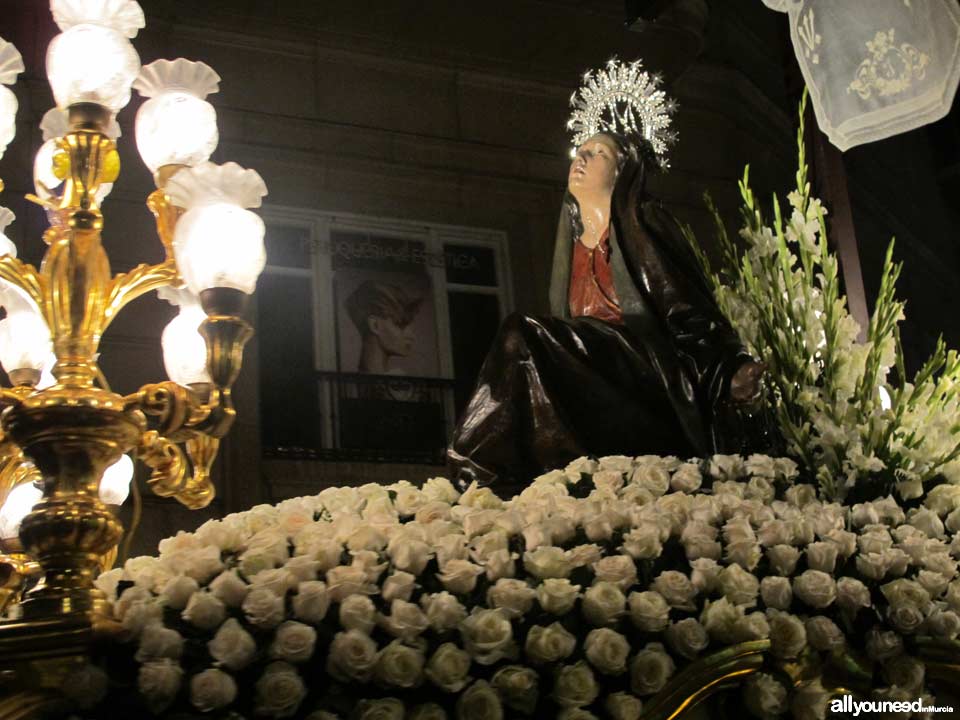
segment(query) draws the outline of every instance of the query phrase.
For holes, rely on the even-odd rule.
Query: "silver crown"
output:
[[[659,74],[651,75],[642,69],[641,60],[625,64],[614,58],[607,62],[606,67],[584,73],[582,86],[571,96],[570,103],[573,109],[566,127],[573,132],[573,146],[578,146],[595,134],[606,131],[622,134],[638,134],[648,141],[663,167],[668,167],[666,155],[668,146],[676,140],[676,134],[669,129],[672,114],[676,109],[676,105],[659,87],[663,81]]]

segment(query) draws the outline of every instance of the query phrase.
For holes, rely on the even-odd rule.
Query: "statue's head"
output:
[[[375,341],[386,356],[406,357],[411,353],[415,339],[412,322],[422,304],[423,298],[397,285],[367,280],[360,285],[347,298],[345,302],[346,309],[352,321],[365,342]]]
[[[589,138],[577,148],[568,172],[568,192],[581,204],[609,204],[617,177],[626,157],[621,145],[615,137],[606,133],[598,133]]]

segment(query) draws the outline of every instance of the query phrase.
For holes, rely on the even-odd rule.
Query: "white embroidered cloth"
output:
[[[960,7],[956,0],[872,0],[859,2],[830,0],[762,0],[769,8],[788,13],[793,45],[820,128],[840,150],[884,138],[936,121],[949,112],[960,78]]]

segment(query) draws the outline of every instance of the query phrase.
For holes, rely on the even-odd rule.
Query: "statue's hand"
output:
[[[752,402],[759,398],[761,387],[761,378],[767,367],[766,363],[750,360],[740,366],[731,379],[730,386],[730,398],[734,403],[741,404]]]

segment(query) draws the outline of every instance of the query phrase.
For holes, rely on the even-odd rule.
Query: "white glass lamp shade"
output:
[[[42,498],[42,491],[31,482],[27,482],[16,486],[8,494],[6,500],[0,510],[0,539],[9,539],[17,537],[22,520]]]
[[[248,294],[253,294],[259,275],[265,266],[266,256],[264,243],[265,227],[263,222],[256,214],[230,203],[222,202],[204,205],[188,210],[179,220],[175,231],[174,248],[177,264],[188,287],[196,295],[209,288],[234,288]]]
[[[17,257],[17,250],[16,246],[5,234],[6,227],[15,219],[13,212],[6,208],[0,206],[0,256],[9,255],[13,257]]]
[[[207,317],[199,304],[193,303],[182,306],[177,316],[167,325],[162,334],[162,343],[164,364],[168,377],[176,383],[186,386],[196,383],[211,383],[207,368],[207,345],[197,328]]]
[[[62,109],[77,103],[93,103],[103,106],[115,114],[129,102],[132,85],[140,70],[140,60],[130,41],[121,32],[103,25],[84,23],[70,27],[51,41],[46,58],[47,75],[57,104]]]
[[[187,92],[172,91],[163,93],[150,99],[141,106],[136,118],[136,137],[138,149],[145,164],[154,173],[164,165],[176,164],[192,166],[208,160],[217,145],[219,139],[215,109],[209,103]]]
[[[0,157],[1,159],[8,145],[13,139],[15,135],[15,118],[18,107],[18,103],[15,95],[10,89],[0,84]]]
[[[106,468],[101,479],[99,489],[99,498],[104,504],[121,506],[129,495],[131,481],[134,473],[134,464],[129,455],[124,454],[113,464]]]
[[[50,333],[45,321],[34,306],[29,302],[24,300],[8,301],[16,298],[13,292],[7,292],[5,297],[7,317],[0,321],[0,364],[8,374],[12,371],[22,369],[42,370],[46,363],[52,348]]]

